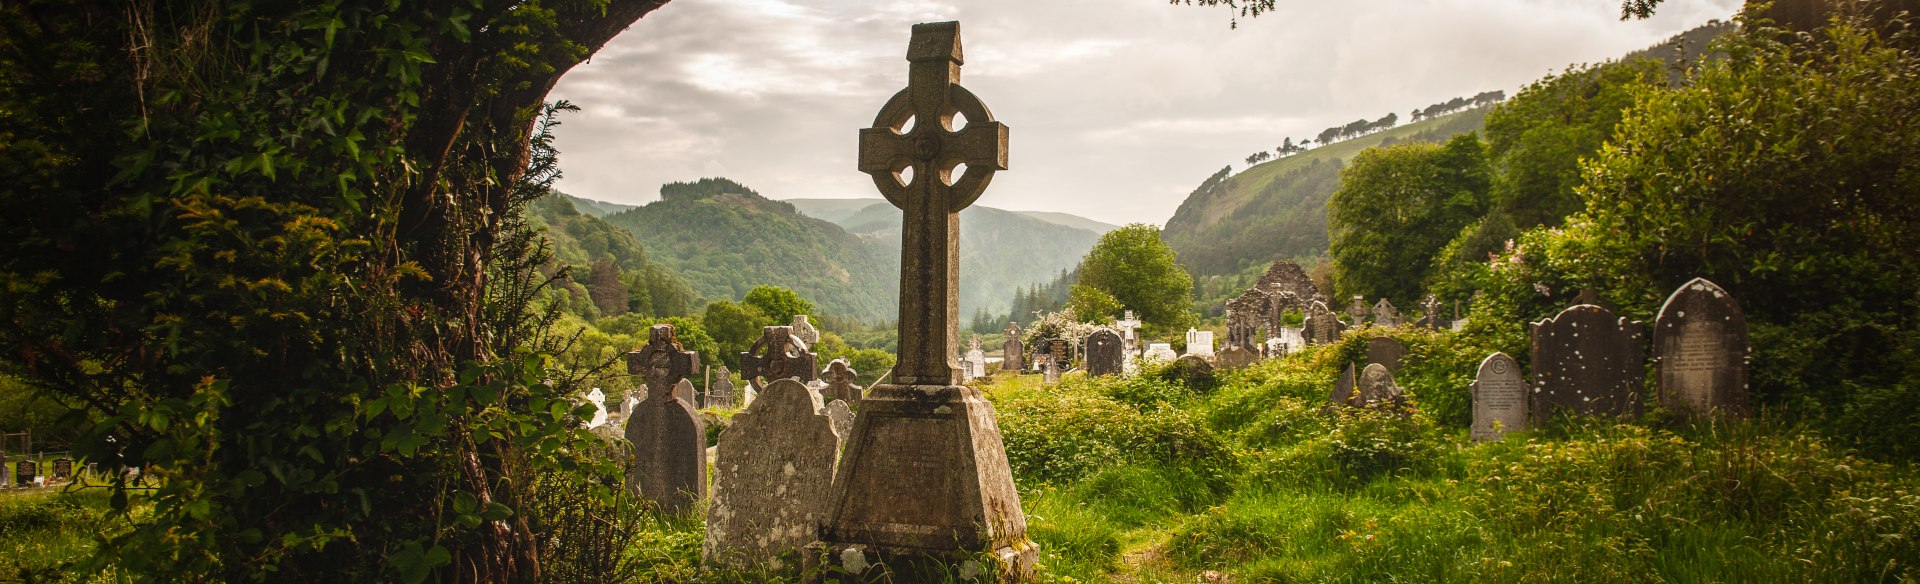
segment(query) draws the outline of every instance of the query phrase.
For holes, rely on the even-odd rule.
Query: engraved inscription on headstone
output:
[[[841,440],[817,390],[788,377],[771,382],[753,404],[735,416],[717,444],[712,499],[707,510],[707,531],[702,554],[707,562],[742,567],[779,566],[798,558],[804,547],[817,541],[821,524],[826,520],[832,482]]]
[[[38,473],[38,463],[33,460],[21,460],[15,464],[15,485],[22,487],[34,486],[34,480]]]
[[[1672,293],[1662,306],[1655,324],[1653,343],[1658,372],[1659,394],[1663,405],[1672,410],[1696,416],[1721,415],[1745,417],[1748,411],[1748,332],[1743,313],[1735,300],[1724,289],[1705,279],[1695,278]]]
[[[1480,365],[1471,388],[1473,418],[1471,428],[1471,438],[1476,441],[1498,440],[1507,432],[1527,429],[1528,386],[1515,361],[1507,354],[1496,352],[1484,359]]]
[[[53,476],[55,480],[65,480],[72,477],[73,461],[68,458],[58,458],[53,461],[52,466]]]

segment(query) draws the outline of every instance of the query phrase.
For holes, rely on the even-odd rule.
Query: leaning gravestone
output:
[[[672,394],[676,384],[698,369],[698,354],[681,348],[670,323],[651,326],[648,345],[627,354],[628,372],[646,379],[647,398],[631,406],[624,434],[634,448],[634,458],[628,476],[629,489],[666,512],[681,513],[694,509],[706,494],[706,443],[704,429],[690,405]]]
[[[834,359],[821,374],[822,378],[826,381],[826,386],[821,391],[823,399],[829,402],[837,400],[846,402],[850,405],[858,403],[861,397],[862,388],[854,383],[857,377],[857,372],[851,368],[846,358]]]
[[[1660,399],[1668,409],[1701,417],[1720,415],[1743,417],[1747,415],[1748,386],[1747,382],[1748,332],[1741,308],[1725,290],[1705,279],[1695,278],[1672,293],[1662,306],[1654,326],[1653,343]]]
[[[19,487],[27,487],[34,486],[34,480],[38,472],[38,462],[31,460],[22,460],[15,464],[15,484]]]
[[[1086,364],[1088,377],[1122,374],[1124,363],[1124,342],[1118,333],[1110,330],[1102,329],[1090,334],[1085,342],[1086,350]]]
[[[1237,346],[1229,346],[1217,353],[1216,358],[1221,369],[1226,370],[1233,370],[1243,368],[1253,364],[1257,359],[1257,355],[1250,350]]]
[[[1553,318],[1534,323],[1531,327],[1532,364],[1534,389],[1529,406],[1532,419],[1537,422],[1547,420],[1561,409],[1581,415],[1637,416],[1641,410],[1642,380],[1644,375],[1643,328],[1640,323],[1618,317],[1603,307],[1592,305],[1577,305],[1564,310]]]
[[[1020,339],[1020,330],[1017,323],[1010,322],[1006,331],[1007,340],[1003,346],[1003,359],[1001,365],[1001,371],[1011,371],[1017,373],[1023,371],[1023,349]]]
[[[1342,372],[1329,396],[1329,404],[1336,406],[1351,406],[1356,405],[1356,395],[1357,377],[1356,368],[1353,364],[1349,363]]]
[[[821,554],[857,580],[882,575],[898,581],[933,581],[949,566],[1003,583],[1033,579],[1037,550],[1027,536],[1025,520],[992,405],[976,388],[961,385],[954,357],[958,343],[959,213],[980,197],[993,173],[1007,167],[1007,131],[974,95],[959,85],[962,58],[958,22],[915,24],[908,49],[909,85],[883,105],[871,128],[860,130],[859,165],[890,203],[902,209],[898,358],[892,383],[875,385],[863,400],[834,483],[831,519],[824,528]],[[969,121],[962,129],[948,127],[956,112]],[[953,177],[950,170],[964,163],[965,172]],[[912,168],[911,181],[901,180],[906,168]]]
[[[1471,438],[1476,441],[1499,440],[1506,432],[1526,429],[1529,423],[1527,414],[1528,388],[1516,362],[1508,355],[1497,352],[1482,360],[1471,388],[1473,418],[1471,426]]]
[[[766,384],[778,379],[793,378],[804,383],[816,380],[816,356],[808,350],[804,342],[793,334],[790,326],[768,326],[763,328],[763,334],[747,351],[740,354],[743,377],[756,392],[762,390]]]
[[[820,527],[826,518],[834,471],[842,438],[836,431],[819,392],[789,377],[770,382],[751,406],[733,416],[727,431],[721,434],[716,450],[712,499],[707,510],[707,530],[702,557],[708,563],[739,567],[780,567],[797,558],[805,547],[817,541]]]
[[[1404,343],[1391,337],[1372,337],[1367,339],[1367,350],[1366,357],[1368,363],[1376,363],[1385,366],[1390,373],[1398,374],[1408,351]]]

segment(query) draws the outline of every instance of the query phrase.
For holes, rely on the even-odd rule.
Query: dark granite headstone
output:
[[[1190,388],[1202,389],[1211,387],[1214,381],[1214,367],[1207,359],[1198,355],[1189,354],[1182,356],[1173,362],[1174,376]]]
[[[748,408],[734,415],[726,432],[721,433],[716,450],[712,498],[707,510],[707,529],[702,556],[707,563],[747,568],[794,565],[806,546],[818,541],[820,527],[826,520],[841,439],[818,391],[790,377],[770,382]]]
[[[1663,305],[1655,322],[1653,342],[1661,401],[1668,409],[1696,416],[1721,415],[1745,417],[1748,411],[1748,331],[1741,308],[1725,290],[1705,279],[1695,278],[1672,293]]]
[[[1644,371],[1644,332],[1640,323],[1622,318],[1599,306],[1577,305],[1564,310],[1553,318],[1531,325],[1532,373],[1534,388],[1529,406],[1530,415],[1535,422],[1547,420],[1561,410],[1580,415],[1636,416],[1640,414]]]
[[[674,387],[698,368],[698,355],[680,348],[671,325],[658,323],[649,330],[649,343],[641,349],[627,354],[628,373],[645,378],[648,395],[633,407],[626,420],[625,437],[633,446],[634,459],[628,475],[629,490],[670,513],[684,513],[695,509],[706,494],[706,439],[704,429],[692,406],[674,395]]]
[[[1367,362],[1380,364],[1386,367],[1389,372],[1395,374],[1399,373],[1408,351],[1405,344],[1396,339],[1389,337],[1369,337],[1367,341]]]
[[[15,464],[14,472],[15,474],[15,485],[21,487],[29,487],[34,485],[34,480],[38,473],[38,462],[31,460],[21,460]]]
[[[1336,406],[1351,406],[1356,404],[1357,369],[1353,364],[1348,364],[1337,379],[1335,384],[1329,396],[1329,404]]]
[[[1020,337],[1021,332],[1016,322],[1010,322],[1005,333],[1007,338],[1003,346],[1003,360],[1001,364],[1001,371],[1011,371],[1017,373],[1023,371],[1023,348]]]
[[[1123,341],[1117,332],[1103,329],[1090,334],[1085,342],[1086,350],[1086,368],[1089,376],[1121,375],[1124,365]]]
[[[1482,361],[1471,386],[1473,406],[1473,419],[1471,425],[1471,438],[1476,441],[1497,440],[1507,432],[1526,429],[1528,425],[1528,386],[1515,361],[1507,354],[1496,352]]]
[[[73,461],[68,458],[58,458],[53,461],[52,466],[53,478],[56,480],[66,480],[72,477],[73,465]]]

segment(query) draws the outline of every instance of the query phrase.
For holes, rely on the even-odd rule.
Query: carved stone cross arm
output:
[[[996,171],[1007,169],[1008,131],[975,95],[959,85],[962,56],[958,22],[915,24],[907,58],[910,63],[908,87],[895,94],[878,112],[873,127],[860,130],[858,169],[871,175],[876,186],[891,204],[903,210],[899,354],[894,381],[903,384],[954,385],[962,378],[953,355],[957,346],[959,212],[977,200]],[[952,127],[955,113],[965,115],[968,124],[956,132]],[[952,175],[956,166],[967,166],[957,179]],[[911,167],[912,179],[903,181],[902,173]],[[914,127],[902,133],[911,119]]]
[[[649,329],[649,342],[640,349],[627,354],[629,374],[641,376],[647,385],[649,397],[672,396],[676,384],[699,369],[697,353],[683,349],[678,342],[673,326],[669,324],[656,324]]]

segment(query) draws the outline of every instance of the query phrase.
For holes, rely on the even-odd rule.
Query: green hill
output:
[[[673,183],[661,187],[662,200],[606,216],[606,222],[628,230],[654,257],[685,278],[703,300],[738,299],[755,285],[768,284],[787,287],[815,302],[825,313],[871,322],[895,319],[898,262],[880,252],[880,248],[830,222],[802,215],[789,203],[772,200],[727,179],[703,179],[694,183]]]
[[[556,193],[560,197],[565,199],[572,203],[576,210],[581,213],[593,217],[601,217],[636,208],[638,206],[587,199],[573,196],[562,193]]]
[[[650,258],[641,245],[628,231],[581,211],[574,202],[581,200],[559,193],[537,199],[530,207],[529,222],[543,229],[553,255],[552,263],[555,268],[563,266],[570,268],[572,277],[557,287],[558,299],[568,311],[586,317],[608,316],[602,308],[596,307],[589,289],[595,264],[604,262],[611,266],[612,281],[628,289],[628,310],[659,316],[682,315],[695,308],[692,288],[672,270]]]
[[[1374,146],[1409,141],[1439,142],[1457,134],[1478,130],[1483,125],[1486,108],[1475,108],[1335,143],[1257,165],[1231,176],[1226,168],[1206,180],[1180,206],[1166,224],[1162,236],[1177,253],[1183,266],[1197,276],[1232,274],[1252,266],[1263,267],[1277,259],[1317,257],[1327,251],[1326,202],[1337,187],[1340,169],[1361,151]]]
[[[960,307],[963,317],[983,309],[992,314],[1003,314],[1020,287],[1051,281],[1063,270],[1074,268],[1102,234],[1117,227],[1065,213],[1016,212],[975,205],[961,211],[961,288]],[[807,215],[832,221],[866,240],[897,264],[900,245],[901,211],[881,199],[796,199],[787,201]]]

